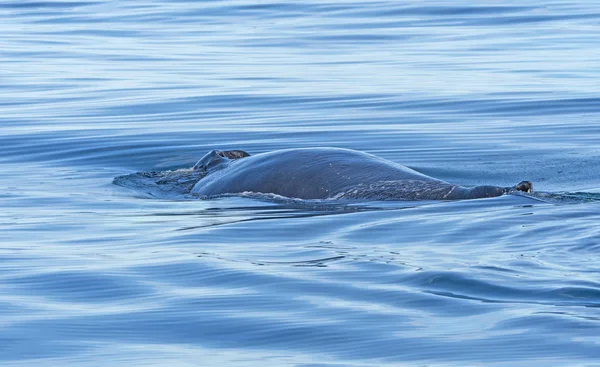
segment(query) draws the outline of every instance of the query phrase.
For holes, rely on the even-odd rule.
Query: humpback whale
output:
[[[532,184],[528,181],[523,181],[512,187],[485,186],[467,187],[453,184],[425,175],[407,167],[364,152],[338,148],[302,148],[280,150],[254,155],[249,154],[241,150],[229,151],[214,150],[205,155],[192,169],[204,176],[195,183],[189,192],[204,197],[210,197],[227,194],[255,193],[272,194],[290,198],[307,199],[361,199],[384,200],[454,200],[493,197],[517,191],[532,192]]]

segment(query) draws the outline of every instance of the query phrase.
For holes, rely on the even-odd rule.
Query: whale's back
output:
[[[369,185],[384,181],[413,180],[431,182],[443,182],[403,166],[366,153],[346,149],[330,148],[306,148],[282,150],[255,155],[232,162],[227,168],[210,174],[195,185],[192,192],[204,196],[249,192],[274,194],[292,198],[311,199],[326,199],[358,185]]]

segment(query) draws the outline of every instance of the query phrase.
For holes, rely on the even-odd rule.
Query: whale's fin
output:
[[[533,186],[531,182],[529,181],[521,181],[514,187],[516,190],[521,191],[527,193],[532,193],[533,191]]]
[[[193,170],[201,170],[207,172],[212,169],[218,166],[228,160],[222,156],[218,150],[212,150],[204,156],[193,166]]]
[[[229,162],[230,160],[234,160],[249,156],[247,152],[240,150],[233,150],[227,151],[213,150],[208,153],[196,163],[193,167],[194,170],[201,170],[207,172],[211,171],[218,168],[223,168],[225,164]]]
[[[533,184],[529,181],[521,181],[516,185],[511,187],[507,187],[502,190],[506,194],[510,193],[514,193],[517,191],[519,191],[527,193],[532,193],[533,191]]]

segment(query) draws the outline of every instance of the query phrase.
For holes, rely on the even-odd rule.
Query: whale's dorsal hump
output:
[[[215,171],[213,170],[224,168],[230,160],[233,160],[243,158],[249,156],[249,154],[242,150],[232,150],[228,151],[212,150],[199,160],[193,167],[194,170],[202,170],[206,172]]]

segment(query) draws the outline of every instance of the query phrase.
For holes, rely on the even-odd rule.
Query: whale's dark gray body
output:
[[[493,186],[481,186],[469,188],[451,184],[425,175],[402,165],[362,152],[352,150],[335,148],[306,148],[281,150],[250,156],[217,151],[213,151],[205,156],[194,168],[206,171],[206,175],[193,186],[191,193],[207,197],[228,194],[255,193],[274,194],[290,198],[309,199],[362,199],[385,200],[445,200],[468,199],[499,196],[512,191],[531,191],[531,183],[523,182],[513,188],[505,188]]]

